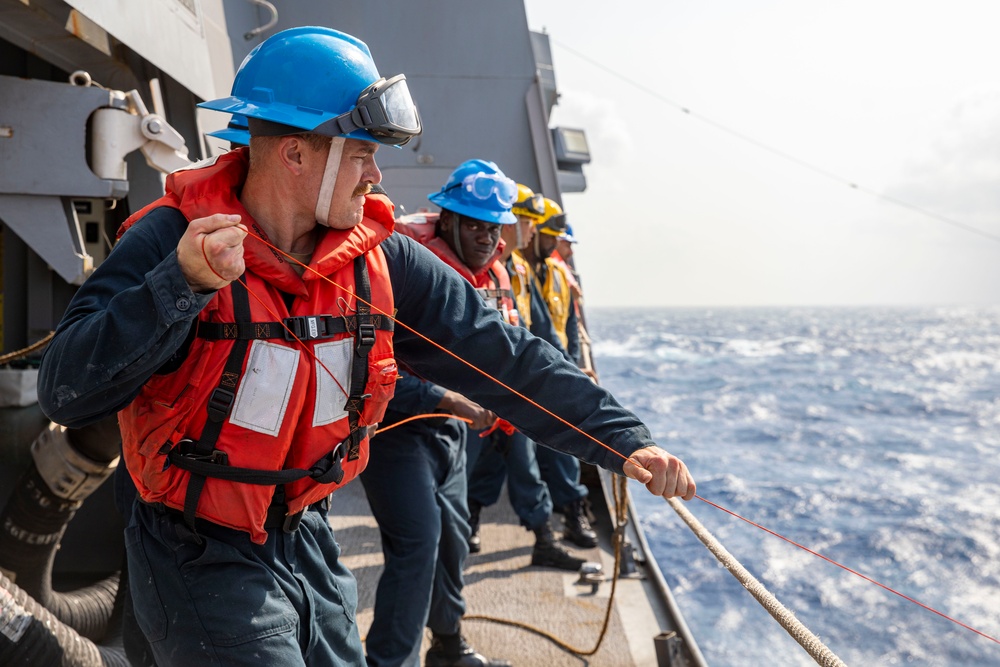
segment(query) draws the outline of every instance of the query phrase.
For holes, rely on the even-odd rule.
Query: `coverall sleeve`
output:
[[[84,283],[73,297],[42,358],[38,381],[39,404],[45,414],[55,422],[71,427],[81,427],[115,413],[132,401],[146,381],[184,346],[196,317],[215,294],[196,294],[189,287],[181,272],[176,256],[176,246],[186,227],[186,221],[177,209],[157,208],[133,225],[123,236],[106,259]]]
[[[424,381],[400,369],[399,373],[400,377],[395,384],[395,392],[387,409],[409,416],[434,412],[446,392],[445,388],[430,382]]]
[[[620,473],[625,456],[642,447],[654,445],[647,429],[633,413],[623,408],[608,391],[594,383],[552,346],[524,329],[506,324],[495,309],[488,308],[464,279],[411,239],[395,234],[383,243],[393,288],[397,322],[394,339],[397,357],[422,377],[460,393],[510,421],[530,437],[586,461]],[[578,433],[557,418],[575,425],[607,448]],[[539,408],[514,392],[535,401]]]

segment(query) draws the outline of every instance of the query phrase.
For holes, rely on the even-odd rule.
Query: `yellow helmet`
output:
[[[516,215],[522,215],[530,218],[537,223],[545,214],[543,198],[541,194],[536,194],[529,188],[522,184],[517,184],[518,193],[516,202],[512,206],[511,212]]]
[[[566,232],[567,225],[566,216],[561,207],[558,203],[548,198],[544,198],[544,213],[542,217],[535,222],[535,229],[539,232],[551,236],[559,237]]]

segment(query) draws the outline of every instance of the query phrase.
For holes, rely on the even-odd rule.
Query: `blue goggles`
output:
[[[476,199],[487,202],[492,196],[496,196],[497,201],[505,208],[509,208],[516,202],[518,194],[517,186],[513,180],[501,175],[480,172],[465,176],[462,181],[454,184],[447,189],[461,188]]]

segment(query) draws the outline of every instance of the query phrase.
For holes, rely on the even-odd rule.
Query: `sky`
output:
[[[943,305],[1000,303],[1000,38],[1000,2],[987,0],[635,0],[623,4],[582,0],[525,0],[529,28],[549,33],[560,99],[549,124],[585,129],[592,154],[585,193],[564,195],[565,210],[579,240],[575,256],[589,306]]]

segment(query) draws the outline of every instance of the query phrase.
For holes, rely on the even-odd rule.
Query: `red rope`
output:
[[[263,307],[286,331],[311,356],[314,361],[322,367],[337,385],[346,398],[349,398],[349,394],[329,368],[316,356],[312,349],[301,340],[284,322],[282,317],[276,313],[257,295],[253,292],[245,282],[237,278],[236,281],[243,285],[247,292],[257,300]],[[205,248],[205,242],[206,236],[203,236],[201,245],[204,259],[210,270],[220,279],[226,281],[227,279],[220,275],[211,264],[208,258]]]
[[[392,429],[403,424],[414,420],[439,417],[452,418],[471,424],[473,420],[468,418],[460,417],[450,413],[426,413],[412,416],[376,430],[375,433],[376,435]]]
[[[874,579],[852,569],[836,561],[775,532],[736,513],[696,494],[696,498],[724,512],[807,552],[848,572],[859,577],[931,612],[981,636],[995,643],[1000,644],[1000,640],[984,633],[956,619],[914,599]]]

